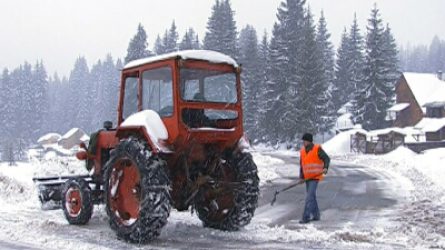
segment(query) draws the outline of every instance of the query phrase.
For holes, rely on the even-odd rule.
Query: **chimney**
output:
[[[439,80],[443,80],[443,72],[440,70],[438,70],[437,73],[437,77]]]

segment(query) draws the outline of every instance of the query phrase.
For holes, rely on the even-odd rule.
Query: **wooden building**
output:
[[[437,74],[413,73],[403,73],[396,84],[396,104],[387,111],[387,119],[392,121],[392,127],[413,127],[420,130],[425,133],[426,141],[436,141],[445,140],[445,82],[442,77],[442,71]]]

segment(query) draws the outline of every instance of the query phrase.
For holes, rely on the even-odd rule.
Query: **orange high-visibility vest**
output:
[[[306,180],[313,179],[322,181],[323,177],[323,172],[324,162],[318,157],[318,153],[320,146],[319,144],[315,144],[312,150],[308,152],[307,154],[304,145],[300,151],[301,163],[301,165],[305,181]]]

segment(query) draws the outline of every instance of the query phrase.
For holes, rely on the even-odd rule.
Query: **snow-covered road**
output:
[[[304,186],[299,186],[279,195],[276,204],[271,208],[270,203],[275,190],[282,188],[296,180],[298,171],[298,158],[291,155],[277,152],[255,152],[254,158],[259,168],[262,186],[259,206],[251,223],[239,232],[224,232],[202,227],[198,218],[188,212],[180,212],[172,211],[169,221],[159,238],[150,244],[141,246],[133,245],[117,240],[115,234],[109,227],[103,207],[96,207],[93,217],[88,225],[80,227],[68,225],[61,211],[40,211],[35,190],[29,180],[36,169],[42,171],[41,166],[36,166],[36,161],[24,166],[12,167],[0,164],[0,188],[5,191],[0,196],[0,249],[14,249],[16,243],[36,248],[48,249],[210,249],[345,249],[397,249],[434,247],[444,248],[445,227],[443,222],[445,213],[441,204],[436,202],[437,196],[443,194],[440,190],[433,190],[435,186],[420,185],[429,181],[406,163],[405,175],[401,174],[399,167],[377,157],[359,156],[336,157],[326,179],[320,184],[318,193],[319,203],[322,213],[322,221],[304,225],[297,224],[302,212],[304,200]],[[20,167],[20,175],[15,174]]]

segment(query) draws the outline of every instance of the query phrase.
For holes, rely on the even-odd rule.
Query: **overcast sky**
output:
[[[0,0],[0,69],[6,68],[13,69],[25,61],[33,63],[42,59],[49,73],[58,72],[63,75],[68,75],[73,66],[75,59],[79,56],[85,56],[90,66],[110,52],[114,58],[124,57],[130,39],[135,34],[138,23],[142,23],[148,34],[148,41],[151,49],[157,34],[164,34],[165,29],[170,27],[172,20],[176,22],[181,39],[187,27],[194,27],[202,40],[206,30],[206,25],[214,0],[81,0]],[[361,29],[365,30],[366,21],[375,2],[380,10],[384,21],[389,23],[399,44],[429,44],[435,34],[445,40],[445,0],[307,0],[317,19],[321,10],[324,10],[333,44],[337,45],[342,31],[345,26],[349,27],[356,11]],[[276,19],[276,10],[282,0],[231,0],[237,24],[239,30],[247,24],[254,25],[260,37],[265,30],[270,31]]]

